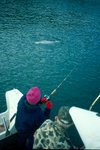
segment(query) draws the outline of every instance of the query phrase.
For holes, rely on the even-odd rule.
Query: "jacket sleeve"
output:
[[[46,128],[49,123],[51,123],[51,120],[47,119],[47,120],[43,122],[45,123],[41,123],[43,124],[39,127],[40,128],[36,130],[34,134],[34,140],[33,149],[43,149],[44,148],[43,144],[44,146],[43,140],[44,142],[46,137],[44,136],[46,136],[45,133]]]
[[[44,113],[46,119],[50,119],[51,109],[45,108]]]
[[[40,139],[41,131],[40,133],[41,129],[40,128],[36,130],[34,134],[34,140],[33,149],[42,149],[42,146],[40,141],[42,140]]]
[[[50,119],[50,117],[51,109],[44,108],[46,109],[43,111],[40,109],[40,110],[37,117],[36,122],[37,128],[39,128],[44,121],[48,119]]]

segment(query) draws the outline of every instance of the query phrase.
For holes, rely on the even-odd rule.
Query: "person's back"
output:
[[[38,87],[34,87],[30,89],[27,94],[23,95],[18,103],[17,113],[15,122],[15,126],[18,132],[18,149],[32,149],[33,143],[33,135],[37,128],[39,128],[39,127],[45,120],[50,118],[50,108],[52,107],[52,103],[48,102],[46,102],[46,107],[44,111],[42,111],[39,105],[40,101],[41,101],[40,94],[40,89],[39,91]],[[27,142],[27,147],[26,145]],[[49,107],[48,105],[49,103]]]
[[[40,127],[41,128],[37,129],[34,135],[34,142],[33,149],[70,149],[71,147],[71,145],[69,143],[65,134],[66,130],[72,123],[71,117],[69,116],[67,107],[61,107],[58,114],[58,117],[56,117],[56,121],[54,121],[54,122],[49,119],[44,122]],[[63,123],[60,121],[65,121],[65,123]],[[63,119],[64,116],[64,120]]]
[[[34,133],[34,132],[43,122],[44,121],[48,118],[50,117],[50,108],[49,110],[45,109],[44,114],[43,113],[39,105],[38,104],[36,105],[30,105],[25,101],[26,97],[27,96],[23,95],[20,100],[18,104],[18,109],[16,119],[15,126],[18,131],[22,131],[21,130],[26,132],[27,134]]]

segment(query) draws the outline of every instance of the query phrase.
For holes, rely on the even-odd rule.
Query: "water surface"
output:
[[[0,3],[0,94],[0,111],[2,112],[6,110],[5,96],[5,92],[14,88],[18,88],[22,93],[26,93],[30,87],[34,86],[38,86],[40,88],[42,96],[45,94],[50,94],[62,81],[71,71],[77,64],[76,70],[75,69],[54,95],[50,96],[53,103],[52,119],[57,112],[60,106],[65,105],[73,106],[73,105],[87,109],[89,109],[91,104],[100,92],[100,2],[96,0],[63,0],[57,1],[49,0],[45,1],[35,0],[2,0]],[[100,101],[94,106],[93,110],[99,111]]]

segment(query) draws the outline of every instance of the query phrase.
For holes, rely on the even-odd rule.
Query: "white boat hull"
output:
[[[15,120],[17,108],[18,101],[19,101],[23,94],[17,89],[12,89],[14,90],[10,90],[5,93],[6,102],[7,106],[7,110],[4,112],[0,114],[0,140],[5,139],[5,138],[14,134],[17,132],[14,125],[15,124]]]
[[[100,149],[100,114],[96,112],[91,111],[76,107],[75,108],[74,106],[70,108],[70,114],[75,125],[82,140],[84,144],[86,150],[87,149]]]

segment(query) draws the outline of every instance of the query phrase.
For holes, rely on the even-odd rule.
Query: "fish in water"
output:
[[[35,42],[35,44],[52,44],[60,42],[56,40],[55,41],[43,40]]]

